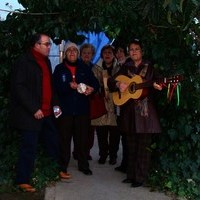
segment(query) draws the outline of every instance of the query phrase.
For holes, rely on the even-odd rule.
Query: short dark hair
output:
[[[138,39],[134,38],[136,39],[131,40],[129,43],[128,47],[130,50],[130,45],[133,44],[139,45],[142,50],[143,48],[142,42]]]
[[[119,46],[115,46],[115,55],[119,49],[123,49],[125,55],[127,55],[127,47],[123,45],[117,45]]]
[[[35,33],[35,34],[31,36],[29,46],[30,48],[34,47],[35,44],[40,41],[41,37],[41,36],[46,35],[44,36],[48,36],[48,34],[42,33]]]
[[[103,46],[101,50],[101,51],[100,55],[102,59],[103,55],[103,52],[107,49],[111,49],[113,53],[114,54],[115,54],[115,50],[114,46],[113,46],[109,44],[108,44],[104,46]]]

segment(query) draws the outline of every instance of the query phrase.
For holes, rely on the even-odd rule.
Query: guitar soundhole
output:
[[[137,83],[133,82],[129,85],[129,93],[133,94],[134,92],[135,94],[136,88],[136,84]]]

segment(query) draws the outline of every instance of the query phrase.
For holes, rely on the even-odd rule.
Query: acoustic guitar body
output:
[[[128,84],[128,85],[127,89],[123,92],[117,91],[118,92],[113,92],[113,100],[115,105],[122,105],[128,101],[130,99],[141,99],[147,96],[149,91],[147,87],[151,87],[153,83],[152,81],[144,81],[141,76],[137,75],[134,75],[134,76],[130,78],[124,75],[118,75],[115,80]],[[170,84],[176,85],[181,81],[183,80],[183,76],[181,75],[177,75],[166,78],[166,77],[156,80],[157,83]]]
[[[139,99],[143,97],[148,93],[146,88],[138,88],[138,84],[143,83],[143,79],[139,75],[135,75],[131,78],[128,77],[124,75],[118,75],[115,80],[121,82],[123,82],[129,85],[127,89],[123,92],[118,92],[120,91],[114,92],[113,93],[113,100],[115,105],[122,105],[130,99]]]

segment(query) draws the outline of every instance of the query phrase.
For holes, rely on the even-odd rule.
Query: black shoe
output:
[[[125,179],[121,182],[124,183],[133,183],[135,181],[132,179],[127,179],[129,178]]]
[[[111,165],[115,165],[116,163],[116,159],[110,159],[109,164]]]
[[[126,169],[124,167],[120,166],[119,166],[114,169],[117,171],[119,171],[123,173],[126,173]]]
[[[132,181],[131,187],[139,187],[143,185],[143,183],[135,181],[133,183]]]
[[[80,171],[86,175],[92,175],[93,174],[91,170],[89,169],[79,169],[79,171]]]
[[[101,158],[98,160],[99,165],[100,164],[105,164],[106,160],[106,158],[99,157]]]

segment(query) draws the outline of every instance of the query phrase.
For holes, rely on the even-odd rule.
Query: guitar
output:
[[[142,77],[138,75],[134,75],[134,76],[130,78],[124,75],[120,75],[115,78],[116,81],[123,82],[129,85],[127,89],[123,92],[117,91],[118,92],[113,92],[112,95],[114,103],[114,104],[119,106],[124,104],[125,103],[130,99],[140,99],[146,96],[148,92],[147,88],[152,86],[154,82],[166,84],[169,83],[177,83],[181,81],[183,79],[181,75],[171,76],[173,77],[159,79],[155,81],[143,81]]]

